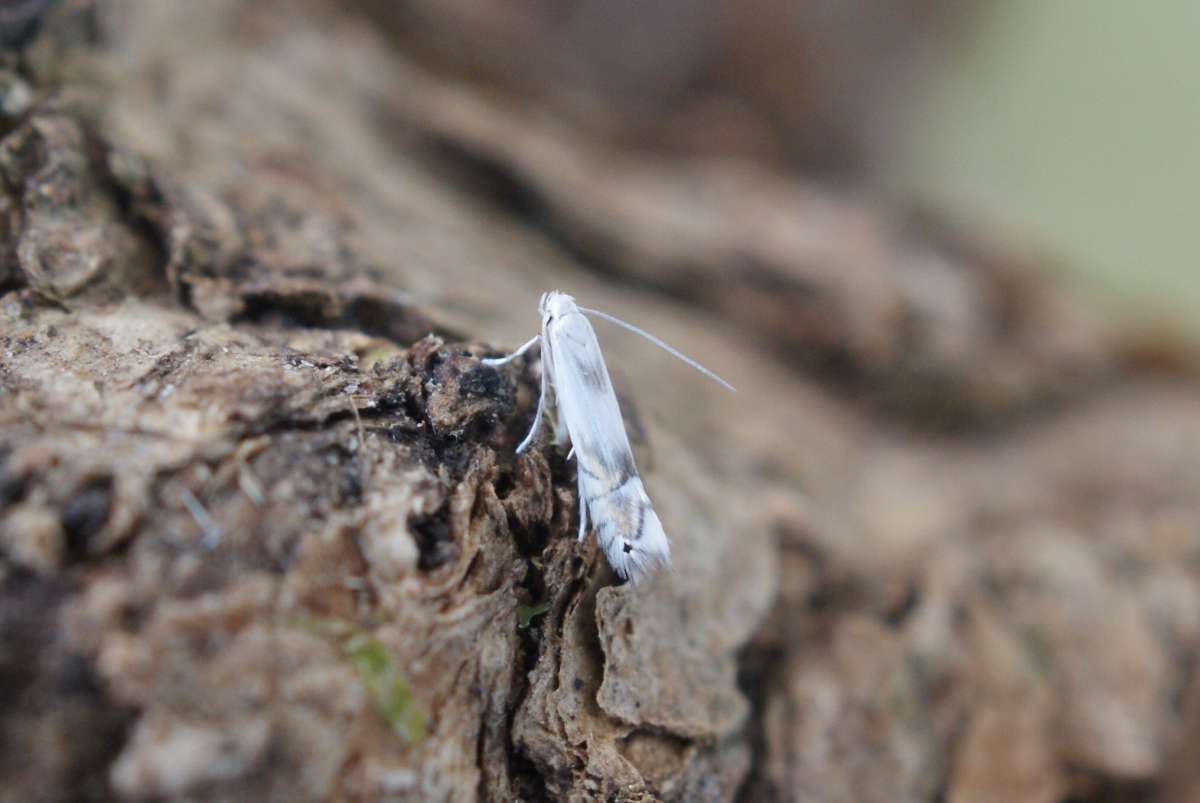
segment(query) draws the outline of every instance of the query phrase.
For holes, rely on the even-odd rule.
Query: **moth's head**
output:
[[[539,303],[539,310],[545,323],[552,319],[560,317],[576,309],[575,299],[569,295],[556,290],[543,294]]]

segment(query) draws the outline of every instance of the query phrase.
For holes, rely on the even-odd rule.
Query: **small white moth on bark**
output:
[[[548,388],[552,387],[558,411],[555,442],[562,444],[569,438],[577,465],[580,517],[579,540],[585,537],[589,519],[607,559],[620,577],[636,581],[657,567],[670,565],[670,550],[667,536],[639,477],[619,406],[596,336],[584,312],[610,321],[645,337],[732,391],[734,387],[655,337],[606,313],[578,306],[572,296],[556,291],[543,294],[538,308],[542,317],[541,332],[507,357],[482,360],[485,365],[498,366],[509,363],[540,342],[542,355],[541,392],[532,428],[516,450],[519,454],[530,446],[540,426],[546,409]]]

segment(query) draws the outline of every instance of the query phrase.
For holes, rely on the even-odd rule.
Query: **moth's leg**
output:
[[[566,460],[570,460],[574,457],[575,451],[573,444],[566,458]]]
[[[578,491],[580,522],[578,540],[581,541],[585,538],[587,530],[586,526],[587,518],[587,506],[584,485],[584,473],[582,465],[577,465]]]
[[[491,366],[499,366],[507,364],[523,354],[539,341],[541,336],[539,335],[534,337],[524,344],[514,352],[502,358],[486,358],[480,360],[480,363]]]
[[[546,355],[543,354],[541,370],[541,391],[533,423],[529,432],[525,438],[517,448],[515,453],[520,454],[532,443],[541,423],[544,414],[547,392],[547,376]]]
[[[559,414],[556,418],[555,425],[555,444],[560,446],[569,440],[569,432],[566,425],[565,418],[561,413],[561,408],[559,408]],[[572,444],[572,453],[575,447]]]

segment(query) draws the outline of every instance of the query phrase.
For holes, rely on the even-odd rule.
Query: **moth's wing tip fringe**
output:
[[[614,566],[618,575],[632,585],[640,584],[647,581],[661,572],[672,572],[674,569],[669,552],[647,552],[643,554],[633,553],[623,561],[619,567]]]

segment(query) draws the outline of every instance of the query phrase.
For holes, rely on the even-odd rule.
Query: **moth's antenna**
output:
[[[736,392],[736,388],[713,372],[692,359],[686,356],[657,337],[636,326],[626,322],[616,317],[598,310],[584,307],[577,307],[582,312],[599,317],[618,325],[643,337],[692,367],[720,384],[732,392]]]

